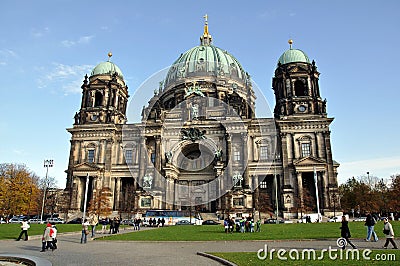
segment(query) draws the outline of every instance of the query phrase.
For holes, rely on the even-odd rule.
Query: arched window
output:
[[[103,104],[103,96],[101,92],[97,91],[95,94],[95,107],[102,106]]]
[[[300,80],[296,80],[294,84],[295,90],[295,95],[298,96],[307,96],[306,86],[305,86],[304,82]]]

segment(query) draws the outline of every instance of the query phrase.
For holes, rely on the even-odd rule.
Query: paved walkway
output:
[[[41,247],[41,241],[39,236],[31,237],[29,241],[24,241],[4,240],[0,241],[0,253],[17,254],[21,254],[39,257],[49,260],[54,266],[97,265],[170,265],[178,266],[183,265],[221,265],[221,264],[208,258],[197,255],[197,252],[254,252],[255,254],[267,244],[269,250],[273,248],[277,249],[282,248],[287,249],[296,248],[300,249],[309,248],[319,249],[332,247],[337,248],[335,240],[274,241],[220,241],[178,242],[114,241],[104,241],[88,240],[88,244],[80,244],[80,233],[67,233],[58,235],[58,243],[59,249],[53,252],[49,251],[43,252],[39,252]],[[352,241],[361,249],[369,248],[372,249],[380,249],[384,243],[383,238],[377,242],[368,242],[360,239]],[[126,229],[122,233],[132,231]]]

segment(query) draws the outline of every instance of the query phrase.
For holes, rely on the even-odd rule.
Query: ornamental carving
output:
[[[201,131],[199,129],[195,128],[190,128],[188,129],[183,129],[181,130],[182,136],[182,140],[190,140],[193,142],[197,140],[202,140],[207,138],[204,136],[206,131],[205,130]]]

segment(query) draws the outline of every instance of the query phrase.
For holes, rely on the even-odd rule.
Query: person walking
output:
[[[15,240],[19,242],[22,237],[23,234],[24,236],[24,240],[27,241],[28,239],[28,230],[30,227],[30,226],[26,219],[25,218],[22,222],[21,227],[21,231],[17,239]]]
[[[106,234],[104,233],[107,231],[107,227],[108,221],[107,223],[108,218],[106,219],[107,218],[103,218],[100,223],[101,223],[102,227],[102,234]]]
[[[384,218],[384,224],[383,233],[384,233],[386,237],[386,241],[383,247],[385,249],[387,249],[389,242],[392,244],[394,249],[398,249],[398,248],[394,240],[394,231],[392,226],[388,219],[389,218]]]
[[[90,220],[91,230],[91,238],[94,238],[95,236],[95,229],[98,223],[98,218],[96,214],[93,214]]]
[[[53,249],[57,249],[57,228],[55,224],[53,224],[52,227],[51,233],[52,233],[51,235],[52,239],[52,243]]]
[[[87,242],[87,236],[89,233],[88,229],[90,224],[86,218],[82,224],[82,234],[80,243],[82,244],[86,244]]]
[[[110,234],[114,234],[115,232],[115,228],[114,230],[115,226],[115,220],[116,220],[114,216],[114,219],[110,218],[109,221],[110,226],[109,233]]]
[[[261,221],[259,218],[256,223],[256,232],[260,232],[261,230]]]
[[[340,226],[341,232],[341,237],[345,239],[347,243],[351,245],[352,247],[352,248],[356,249],[356,247],[350,240],[351,235],[350,230],[348,226],[348,222],[346,216],[343,215],[342,217],[341,228]],[[343,245],[342,249],[345,249],[346,245]]]
[[[373,237],[375,242],[379,241],[377,235],[374,230],[374,225],[376,224],[376,220],[375,219],[370,212],[367,212],[367,218],[366,216],[365,226],[367,226],[367,235],[366,240],[367,242],[370,241],[372,235]]]
[[[46,250],[50,248],[53,252],[54,249],[53,244],[53,238],[52,238],[54,231],[51,224],[49,223],[48,222],[44,231],[44,233],[42,237],[42,248],[40,252],[44,252]]]

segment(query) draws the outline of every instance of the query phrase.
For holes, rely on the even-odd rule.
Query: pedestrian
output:
[[[55,224],[53,224],[52,227],[51,232],[52,242],[53,250],[57,249],[57,228]]]
[[[16,241],[20,241],[20,240],[23,234],[25,236],[24,239],[26,242],[28,239],[28,230],[30,227],[30,226],[26,219],[24,219],[21,224],[21,231],[17,239],[16,240]]]
[[[102,230],[102,234],[104,234],[106,232],[107,228],[107,220],[109,220],[104,218],[101,220]]]
[[[386,237],[386,241],[383,247],[385,249],[387,249],[389,242],[392,244],[394,249],[398,249],[398,248],[394,240],[394,231],[392,226],[388,219],[389,218],[384,218],[384,224],[383,233],[384,233]]]
[[[367,235],[366,240],[367,242],[370,241],[372,235],[373,237],[375,242],[379,241],[378,240],[378,238],[374,230],[374,225],[376,224],[376,220],[375,219],[370,212],[367,212],[367,218],[366,216],[365,226],[367,226]]]
[[[245,232],[245,219],[243,218],[241,219],[240,220],[240,232],[243,233]]]
[[[90,221],[91,229],[91,238],[94,238],[95,236],[95,230],[96,226],[98,223],[98,218],[96,214],[93,214],[91,217]]]
[[[44,252],[46,250],[50,248],[53,252],[54,249],[53,244],[53,240],[52,236],[54,231],[53,232],[52,225],[49,223],[47,223],[47,224],[42,237],[42,248],[40,252]]]
[[[120,221],[120,219],[118,218],[116,218],[115,221],[114,229],[114,233],[119,233]]]
[[[254,221],[253,218],[250,222],[250,232],[254,232]]]
[[[259,218],[256,223],[256,232],[260,232],[261,230],[261,221]]]
[[[82,234],[80,243],[82,244],[86,244],[87,242],[87,235],[89,234],[89,230],[88,229],[90,224],[87,219],[84,219],[84,222],[82,224]]]
[[[114,233],[115,222],[115,218],[113,219],[110,218],[109,220],[110,226],[109,234],[114,234],[115,232]]]
[[[225,233],[228,233],[229,231],[229,218],[226,218],[224,221],[224,225]]]
[[[161,220],[161,224],[163,228],[164,227],[165,221],[164,216]]]
[[[350,230],[348,226],[348,222],[346,217],[344,214],[342,217],[341,228],[340,226],[341,232],[341,237],[345,239],[347,241],[345,242],[349,244],[353,247],[352,248],[356,249],[356,247],[350,240],[351,235]],[[342,248],[343,249],[345,249],[346,245],[345,243]]]

